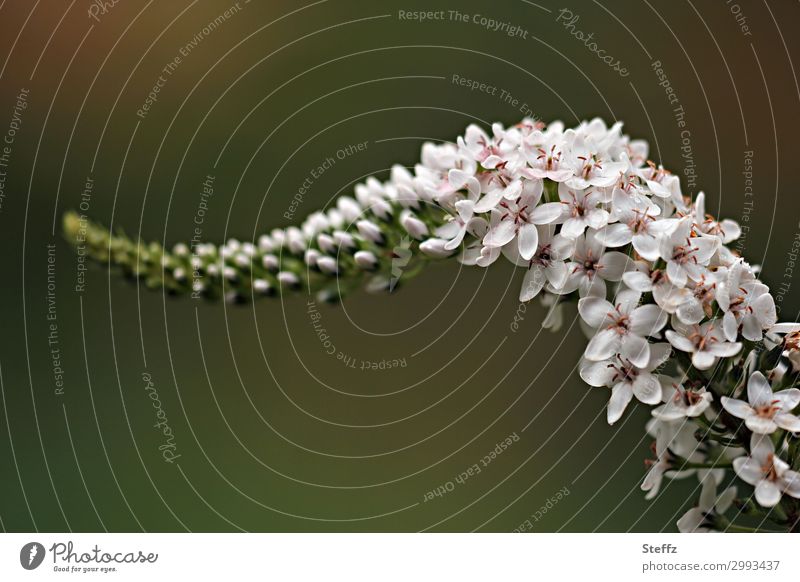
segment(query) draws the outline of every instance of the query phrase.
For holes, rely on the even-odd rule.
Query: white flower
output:
[[[661,376],[662,394],[662,400],[665,404],[651,411],[653,417],[665,421],[670,421],[698,417],[706,411],[713,400],[712,395],[704,386],[697,388],[685,388],[678,380],[665,376]]]
[[[462,242],[469,229],[470,222],[473,218],[474,202],[470,200],[459,200],[455,204],[457,214],[448,222],[436,230],[436,236],[447,241],[444,247],[447,250],[455,250]]]
[[[763,330],[772,327],[777,320],[777,314],[774,299],[770,293],[768,287],[756,279],[740,259],[729,269],[727,278],[719,284],[716,299],[720,307],[725,313],[723,320],[723,330],[728,340],[733,342],[738,336],[739,327],[743,337],[751,341],[760,341],[763,337]]]
[[[540,207],[540,215],[545,222],[557,224],[562,224],[560,234],[566,237],[574,239],[583,234],[587,227],[598,229],[605,227],[609,221],[610,215],[608,211],[598,206],[602,203],[607,202],[605,194],[600,189],[575,190],[563,183],[558,185],[558,195],[561,201],[544,204]]]
[[[569,272],[567,279],[563,287],[554,291],[564,295],[578,290],[581,297],[591,296],[606,297],[606,286],[605,281],[619,281],[625,271],[632,263],[626,255],[616,251],[605,252],[605,246],[596,239],[594,231],[590,230],[576,239],[576,245],[572,261],[568,264]]]
[[[659,244],[659,252],[661,256],[667,263],[667,273],[672,283],[679,287],[684,287],[689,277],[697,281],[705,272],[704,268],[716,251],[720,243],[718,238],[706,235],[692,236],[692,225],[691,218],[687,217],[678,222],[671,232],[660,237]]]
[[[546,132],[534,131],[524,139],[522,150],[526,155],[529,166],[527,173],[530,177],[540,179],[547,178],[555,182],[563,182],[574,176],[573,169],[567,164],[562,162],[564,140],[560,131],[564,128],[556,123],[549,125]]]
[[[665,332],[667,340],[678,350],[692,354],[692,364],[699,370],[707,370],[714,366],[719,357],[731,357],[739,353],[742,347],[740,342],[728,342],[719,328],[713,320],[700,324],[688,325],[673,317],[672,325],[673,329]]]
[[[608,404],[607,415],[608,424],[612,424],[620,418],[633,396],[643,403],[653,405],[661,402],[661,385],[657,377],[652,372],[668,358],[671,350],[668,344],[660,343],[650,345],[650,359],[644,367],[638,367],[618,356],[613,359],[597,362],[586,360],[581,364],[580,373],[582,379],[591,386],[600,387],[606,386],[612,388],[612,393]]]
[[[642,293],[652,293],[655,301],[664,311],[671,314],[676,312],[691,296],[689,290],[677,287],[672,284],[664,271],[660,269],[652,269],[646,261],[634,261],[632,269],[623,274],[622,280],[628,287]]]
[[[585,140],[582,136],[578,135],[574,139],[567,162],[572,166],[574,177],[567,180],[566,184],[575,189],[583,189],[591,187],[604,187],[611,186],[627,168],[628,164],[624,162],[615,162],[601,152],[599,148],[589,140]]]
[[[513,200],[505,199],[500,200],[497,207],[492,212],[490,223],[490,228],[483,240],[484,245],[491,248],[499,248],[509,243],[516,237],[520,256],[525,259],[530,259],[537,250],[538,242],[538,232],[535,224],[542,222],[538,219],[536,206],[542,194],[542,187],[541,182],[527,182],[522,194]]]
[[[598,233],[598,238],[608,247],[616,248],[629,244],[633,245],[634,249],[640,256],[648,261],[656,261],[659,257],[659,249],[658,236],[664,234],[676,224],[676,219],[659,218],[660,208],[654,204],[646,197],[635,193],[626,192],[619,188],[615,188],[612,198],[612,220],[619,221],[602,228]]]
[[[659,199],[664,203],[669,204],[676,209],[683,211],[687,210],[686,204],[681,193],[680,182],[678,176],[672,174],[662,167],[657,167],[648,161],[649,166],[640,170],[639,173],[640,177],[644,179],[649,190]]]
[[[684,301],[680,303],[675,312],[680,321],[686,324],[693,324],[698,323],[706,317],[710,317],[713,312],[712,305],[717,296],[718,280],[717,276],[722,269],[715,273],[709,271],[708,276],[702,274],[698,281],[689,280],[687,286],[684,290],[690,292],[686,294]],[[732,341],[737,338],[727,338]]]
[[[736,487],[729,487],[717,496],[717,485],[715,480],[709,476],[702,480],[702,488],[697,507],[690,508],[677,522],[677,527],[681,533],[706,533],[714,531],[715,517],[723,515],[730,507],[736,496]]]
[[[800,390],[793,388],[773,393],[770,384],[761,372],[757,371],[750,376],[747,384],[748,402],[723,396],[721,400],[722,405],[729,413],[738,418],[744,419],[747,427],[756,434],[771,434],[780,428],[795,433],[800,432],[800,419],[790,412],[800,404]]]
[[[641,294],[632,290],[625,290],[618,294],[615,305],[600,297],[587,297],[580,300],[578,304],[579,313],[587,324],[598,331],[590,341],[584,354],[587,359],[593,361],[605,360],[617,354],[641,369],[646,366],[650,359],[650,344],[646,338],[650,336],[658,337],[660,330],[667,324],[667,315],[659,306],[651,304],[638,306]]]
[[[736,473],[741,479],[755,487],[755,499],[762,507],[773,507],[779,503],[782,493],[795,498],[800,498],[800,474],[790,469],[788,464],[775,454],[774,446],[769,436],[753,434],[751,438],[750,457],[740,457],[733,460],[733,466]]]
[[[800,323],[779,323],[772,326],[766,334],[766,344],[773,347],[782,346],[783,350],[782,354],[787,357],[792,366],[793,372],[800,372]]]
[[[574,242],[560,235],[554,235],[555,228],[551,226],[538,226],[538,241],[536,253],[527,261],[520,256],[516,247],[512,245],[508,245],[502,250],[506,257],[519,266],[527,267],[527,271],[523,280],[519,298],[521,302],[529,301],[538,295],[546,283],[555,288],[563,286],[567,276],[567,267],[565,261],[572,253]]]
[[[694,219],[699,231],[711,235],[716,236],[720,239],[722,243],[727,244],[737,239],[741,236],[741,228],[734,220],[726,219],[717,222],[714,217],[705,213],[705,194],[699,191],[694,204],[695,212]]]

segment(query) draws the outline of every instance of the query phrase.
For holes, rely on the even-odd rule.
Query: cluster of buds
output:
[[[313,290],[323,301],[334,301],[361,285],[371,292],[393,291],[401,281],[415,275],[429,258],[427,254],[418,252],[431,245],[425,241],[431,231],[442,225],[443,214],[432,198],[430,182],[424,179],[424,167],[420,165],[415,177],[402,166],[393,167],[389,181],[383,183],[372,177],[355,187],[355,197],[341,196],[330,209],[311,214],[301,225],[275,229],[251,242],[232,239],[219,246],[209,243],[187,244],[180,242],[168,250],[158,243],[135,240],[120,231],[114,233],[74,212],[65,213],[63,224],[66,237],[95,260],[119,268],[129,276],[140,278],[150,289],[164,288],[168,293],[238,303],[286,291]]]
[[[92,225],[86,238],[93,256],[170,290],[239,301],[289,288],[313,289],[326,298],[336,298],[359,284],[374,292],[394,288],[400,275],[412,275],[427,261],[454,256],[463,264],[487,267],[503,256],[524,271],[519,297],[522,302],[538,297],[551,310],[544,325],[557,330],[568,305],[575,305],[588,340],[579,374],[588,385],[608,390],[607,422],[616,423],[633,400],[651,407],[652,418],[646,430],[655,438],[655,455],[641,484],[650,499],[658,495],[663,479],[697,477],[701,503],[678,522],[681,530],[728,529],[739,516],[755,516],[791,530],[800,529],[800,437],[798,373],[800,325],[778,322],[774,299],[754,268],[728,246],[742,234],[736,222],[707,215],[702,191],[694,200],[682,193],[679,178],[648,160],[647,142],[630,140],[616,123],[610,128],[599,118],[572,128],[525,119],[514,127],[492,126],[490,134],[474,124],[454,143],[424,144],[420,163],[411,171],[396,165],[385,183],[373,178],[356,187],[354,197],[340,197],[332,208],[310,215],[301,226],[277,229],[252,242],[229,241],[223,245],[175,246],[170,253]],[[733,521],[726,516],[737,491],[728,487],[718,497],[717,488],[728,478],[753,487],[752,499],[739,501]],[[74,233],[76,216],[67,215],[67,232]]]

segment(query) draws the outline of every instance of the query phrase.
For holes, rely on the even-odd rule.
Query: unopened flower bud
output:
[[[401,224],[411,237],[420,240],[428,236],[429,232],[427,226],[410,211],[405,209],[401,215]]]
[[[378,260],[372,252],[363,250],[355,253],[354,258],[355,261],[360,268],[367,270],[372,270],[378,265]]]
[[[451,255],[454,251],[445,249],[446,240],[435,238],[430,238],[423,242],[419,246],[420,250],[425,254],[433,258],[445,258]]]
[[[328,234],[322,233],[317,236],[317,243],[319,247],[323,252],[328,253],[332,253],[336,252],[336,246],[332,237]]]
[[[362,237],[377,244],[382,244],[384,240],[383,234],[378,226],[369,220],[361,219],[356,224],[357,228]]]
[[[276,272],[279,268],[279,262],[278,258],[274,255],[270,254],[265,254],[262,258],[262,263],[263,267],[269,271]]]
[[[337,261],[333,257],[325,256],[320,256],[317,260],[317,267],[324,273],[332,275],[338,273],[338,268]]]
[[[304,256],[304,260],[307,265],[311,267],[317,266],[318,259],[321,255],[318,250],[314,249],[306,249]]]
[[[281,285],[288,287],[295,287],[299,285],[300,281],[297,275],[291,272],[287,271],[281,271],[276,276]]]

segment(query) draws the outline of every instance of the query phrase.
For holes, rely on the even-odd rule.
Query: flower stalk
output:
[[[302,224],[273,230],[252,241],[230,240],[223,244],[177,244],[169,250],[110,231],[72,212],[64,215],[64,235],[92,258],[171,293],[237,302],[300,290],[316,293],[330,302],[361,286],[372,292],[392,291],[430,262],[452,256],[465,265],[488,267],[502,257],[523,270],[520,302],[539,298],[550,310],[542,326],[559,330],[566,310],[576,307],[588,340],[579,374],[588,385],[609,391],[608,424],[617,423],[633,400],[650,407],[652,418],[645,429],[654,437],[654,454],[642,484],[649,500],[658,494],[664,480],[696,477],[700,494],[696,505],[677,522],[681,531],[746,530],[748,526],[733,522],[741,516],[762,515],[788,531],[797,531],[800,518],[800,432],[798,374],[800,367],[800,324],[778,322],[774,299],[754,268],[728,246],[742,234],[737,222],[707,215],[702,191],[694,200],[682,193],[679,178],[648,159],[648,145],[622,135],[619,122],[609,128],[599,118],[572,128],[525,119],[511,128],[494,123],[489,133],[473,124],[456,143],[424,144],[420,163],[412,171],[395,165],[387,181],[370,178],[328,209],[311,214]],[[738,494],[736,486],[717,492],[721,483],[733,480],[748,493],[735,517],[726,516]]]

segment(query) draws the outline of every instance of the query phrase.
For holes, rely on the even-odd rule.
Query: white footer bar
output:
[[[344,581],[348,582],[453,580],[459,582],[495,580],[572,580],[584,575],[596,580],[730,580],[735,581],[793,579],[799,574],[798,538],[787,534],[730,534],[724,535],[634,534],[33,534],[0,534],[0,580],[174,580],[196,575],[202,581],[224,576],[230,581],[249,580]]]

